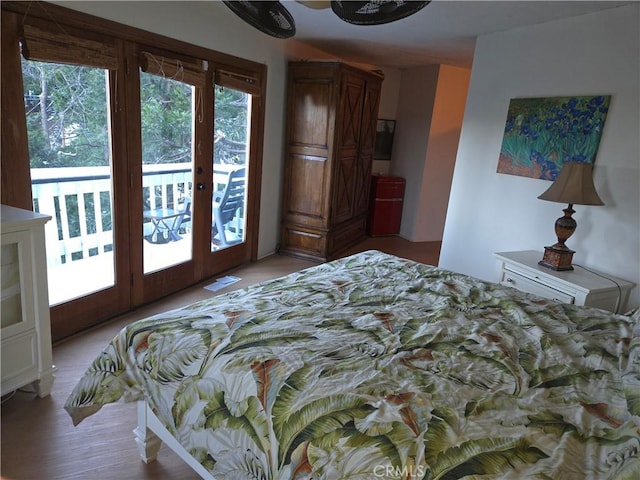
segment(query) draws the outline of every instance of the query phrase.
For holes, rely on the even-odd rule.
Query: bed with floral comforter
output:
[[[640,479],[640,323],[638,315],[628,316],[552,302],[504,287],[379,252],[367,251],[127,325],[100,353],[69,397],[65,407],[76,424],[109,402],[145,400],[166,428],[215,479],[375,479],[379,478],[430,479]]]

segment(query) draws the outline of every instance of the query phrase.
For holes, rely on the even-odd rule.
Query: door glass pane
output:
[[[190,260],[192,256],[192,235],[191,231],[193,171],[194,99],[195,87],[172,79],[140,72],[141,92],[143,200],[144,273],[151,273]]]
[[[248,169],[251,109],[251,95],[228,87],[215,89],[214,148],[214,186],[212,212],[212,251],[219,250],[245,241],[246,219],[246,184]]]
[[[113,250],[113,236],[110,125],[107,81],[108,70],[96,68],[22,60],[22,64],[34,210],[51,216],[52,220],[45,225],[50,305],[55,305],[114,285],[115,272]]]

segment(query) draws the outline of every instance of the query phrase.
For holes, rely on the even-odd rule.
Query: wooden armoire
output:
[[[288,75],[286,140],[281,244],[279,252],[323,261],[335,259],[344,251],[365,237],[371,172],[379,101],[383,77],[380,73],[364,71],[339,62],[289,62]]]

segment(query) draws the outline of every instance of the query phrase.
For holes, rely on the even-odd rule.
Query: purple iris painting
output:
[[[609,106],[610,96],[574,96],[572,97],[526,98],[510,100],[502,145],[499,158],[497,172],[548,180],[555,180],[565,161],[594,163]]]

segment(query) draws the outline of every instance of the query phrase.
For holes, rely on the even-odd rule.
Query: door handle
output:
[[[206,190],[206,184],[202,183],[197,183],[196,187],[198,191]]]

